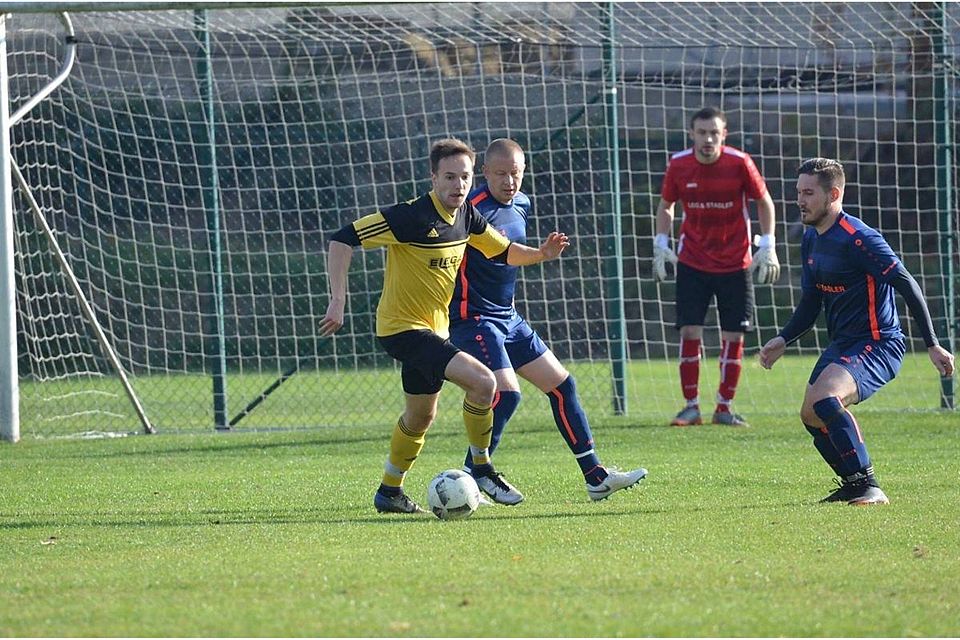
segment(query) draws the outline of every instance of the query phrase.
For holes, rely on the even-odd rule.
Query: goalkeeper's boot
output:
[[[876,483],[874,476],[865,476],[850,480],[835,480],[840,486],[819,502],[825,503],[834,502],[844,502],[853,506],[863,506],[875,504],[889,504],[889,499]]]
[[[523,494],[504,478],[498,471],[493,471],[486,475],[475,475],[474,478],[480,490],[496,503],[512,506],[521,503],[524,498]]]
[[[388,496],[383,494],[379,491],[376,492],[374,498],[374,506],[379,513],[421,513],[425,511],[415,502],[408,497],[401,489],[397,495],[393,496]]]
[[[712,424],[719,425],[743,427],[749,426],[742,416],[728,411],[722,411],[713,413]]]
[[[587,492],[592,501],[597,501],[604,500],[617,491],[634,487],[647,476],[647,469],[641,468],[628,472],[624,472],[612,467],[607,468],[608,476],[598,485],[592,485],[588,482],[586,485]]]
[[[670,423],[671,426],[681,426],[702,425],[702,417],[698,406],[693,405],[689,405],[679,412],[676,416]]]

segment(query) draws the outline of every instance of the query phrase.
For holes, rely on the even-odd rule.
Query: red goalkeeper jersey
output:
[[[762,199],[766,193],[766,184],[748,153],[723,145],[720,158],[714,164],[703,164],[697,160],[692,148],[675,154],[671,157],[663,180],[661,195],[668,202],[682,202],[683,214],[677,253],[680,262],[698,270],[714,273],[727,273],[744,269],[751,265],[750,238],[750,223],[747,199]]]

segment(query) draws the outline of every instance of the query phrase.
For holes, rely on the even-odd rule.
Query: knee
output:
[[[836,417],[844,411],[843,405],[837,397],[829,396],[812,403],[812,409],[815,414],[824,425],[828,427],[834,421]]]
[[[492,404],[496,391],[497,384],[496,377],[489,369],[484,368],[478,371],[474,379],[468,392],[469,399],[477,404],[488,405]]]
[[[814,427],[819,429],[819,427],[823,426],[822,422],[817,415],[813,406],[813,402],[805,400],[800,410],[800,417],[804,425]]]
[[[810,435],[815,439],[823,436],[827,434],[827,431],[825,427],[817,426],[805,421],[804,426]]]
[[[436,416],[436,409],[425,412],[414,412],[406,411],[403,417],[404,425],[409,432],[421,434],[426,432],[432,424]]]
[[[557,376],[549,380],[550,384],[544,385],[548,388],[541,389],[550,396],[554,390],[558,390],[563,395],[568,396],[576,394],[577,390],[575,379],[571,374],[564,372],[563,377]]]

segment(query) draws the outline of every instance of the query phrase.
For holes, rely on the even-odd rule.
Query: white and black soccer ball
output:
[[[464,519],[473,514],[480,502],[480,494],[478,486],[470,474],[456,469],[451,469],[438,473],[429,484],[427,492],[427,501],[432,512],[442,520]]]

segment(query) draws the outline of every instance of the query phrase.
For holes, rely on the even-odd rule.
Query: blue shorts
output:
[[[450,325],[450,341],[461,350],[473,356],[493,371],[509,368],[518,369],[538,358],[548,350],[547,346],[525,320],[519,314],[515,314],[509,319],[501,319],[479,316],[456,322]]]
[[[813,384],[828,365],[837,364],[850,373],[856,383],[860,402],[866,400],[884,385],[895,378],[901,367],[905,353],[905,343],[903,337],[894,337],[876,341],[871,339],[842,344],[831,343],[818,360],[809,378],[809,384]]]

